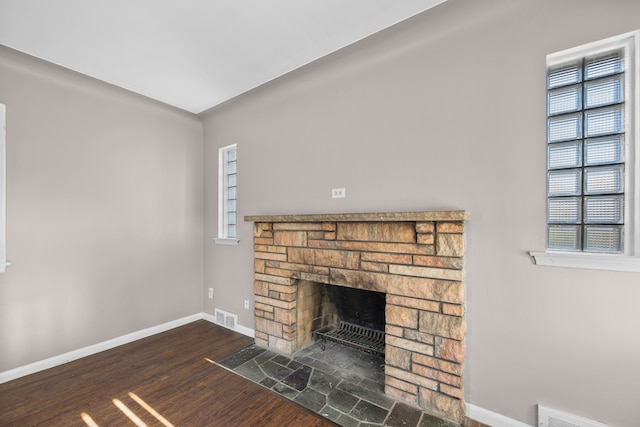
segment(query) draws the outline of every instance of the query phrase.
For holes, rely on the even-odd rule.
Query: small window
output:
[[[638,209],[637,189],[638,161],[636,153],[638,86],[636,64],[638,31],[547,56],[546,148],[547,152],[547,244],[545,253],[532,253],[538,264],[627,270],[639,268]],[[638,264],[638,267],[619,268],[620,262]],[[605,267],[611,261],[617,264],[614,268]],[[569,266],[563,260],[572,259]]]
[[[625,103],[624,85],[625,77],[625,54],[621,48],[604,53],[553,66],[548,69],[547,114],[548,118],[547,141],[547,208],[548,229],[547,248],[551,250],[614,253],[624,253],[625,205],[625,128],[625,111],[628,107]]]
[[[218,200],[219,204],[218,229],[218,238],[215,239],[216,243],[227,244],[237,244],[237,209],[236,205],[237,197],[237,175],[236,171],[237,159],[237,148],[235,144],[219,149],[219,191]]]

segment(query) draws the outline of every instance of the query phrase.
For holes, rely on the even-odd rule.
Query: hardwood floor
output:
[[[252,339],[202,320],[169,331],[0,385],[0,427],[17,426],[121,426],[132,425],[189,427],[212,426],[297,426],[314,427],[335,425],[330,422],[253,383],[210,362],[219,360],[252,343]]]

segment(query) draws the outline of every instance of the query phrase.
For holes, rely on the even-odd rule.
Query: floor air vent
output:
[[[226,327],[230,329],[235,329],[237,322],[237,315],[216,308],[214,314],[215,312],[215,322],[220,325]]]
[[[605,424],[600,423],[592,420],[580,417],[553,409],[538,405],[538,426],[541,427],[610,427]]]

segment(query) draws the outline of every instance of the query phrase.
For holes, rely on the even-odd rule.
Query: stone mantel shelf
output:
[[[431,211],[409,212],[367,213],[314,214],[286,215],[245,216],[243,220],[247,222],[270,223],[280,223],[293,222],[297,223],[306,222],[389,222],[412,221],[464,221],[469,220],[469,212],[461,210],[455,210],[451,211]]]

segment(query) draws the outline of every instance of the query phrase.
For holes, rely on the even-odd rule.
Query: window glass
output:
[[[218,239],[237,239],[237,209],[236,205],[237,199],[237,148],[235,144],[226,147],[220,148],[219,153],[219,226]]]
[[[629,77],[625,68],[625,50],[618,47],[602,53],[575,58],[549,66],[547,76],[547,249],[560,251],[624,253],[625,214],[625,198],[629,196],[625,191],[625,137],[627,133],[626,118],[628,114],[624,80]]]

